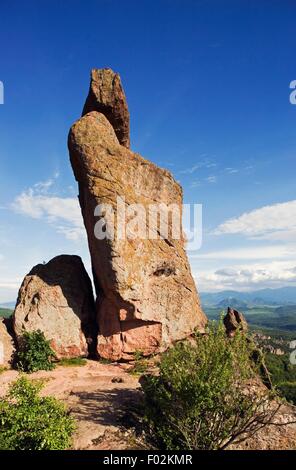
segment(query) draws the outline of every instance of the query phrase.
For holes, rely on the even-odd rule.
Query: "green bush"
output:
[[[54,362],[55,356],[54,352],[50,346],[50,342],[45,338],[44,333],[39,330],[31,332],[25,332],[22,337],[20,341],[19,348],[16,358],[16,364],[18,369],[22,371],[31,373],[40,370],[52,370],[55,366]]]
[[[74,420],[68,414],[64,404],[52,397],[40,397],[39,393],[42,387],[42,382],[30,381],[26,377],[22,377],[12,384],[6,397],[0,399],[0,450],[62,450],[68,448],[71,444],[71,437],[75,427]]]
[[[160,448],[169,450],[220,449],[226,448],[230,443],[242,441],[272,419],[273,414],[268,411],[269,399],[269,392],[260,393],[252,392],[250,387],[241,385],[253,378],[256,374],[250,359],[253,346],[242,334],[237,334],[231,341],[226,337],[224,327],[221,321],[218,325],[211,326],[208,335],[196,335],[194,344],[187,342],[179,343],[162,356],[159,376],[143,376],[142,383],[145,399],[145,417],[150,429],[150,434],[156,441],[155,445]]]

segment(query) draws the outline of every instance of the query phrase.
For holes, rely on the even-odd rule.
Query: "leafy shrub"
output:
[[[6,397],[0,399],[0,450],[62,450],[69,447],[71,443],[71,436],[75,428],[74,420],[68,414],[64,405],[53,397],[40,397],[39,394],[43,384],[40,382],[33,382],[24,377],[20,377],[16,382],[12,384]]]
[[[240,442],[270,421],[276,412],[269,411],[269,392],[252,391],[251,387],[246,386],[246,381],[253,378],[256,374],[251,361],[252,345],[243,335],[237,333],[231,341],[226,337],[224,327],[221,320],[218,325],[211,327],[207,336],[196,335],[194,344],[187,342],[179,343],[162,356],[159,376],[144,376],[142,382],[145,398],[145,418],[150,428],[152,438],[156,439],[156,446],[170,450],[219,449],[226,448],[231,442]]]
[[[40,370],[52,370],[56,365],[52,362],[55,358],[55,354],[50,346],[50,342],[45,338],[44,333],[39,330],[31,332],[25,332],[21,339],[19,346],[19,350],[17,354],[16,361],[17,368],[22,371],[31,373]]]

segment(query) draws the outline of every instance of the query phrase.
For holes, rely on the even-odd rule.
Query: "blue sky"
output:
[[[235,289],[243,290],[296,284],[296,225],[295,168],[296,107],[289,102],[289,83],[296,78],[295,55],[296,4],[293,0],[230,1],[153,0],[147,1],[79,0],[5,1],[1,3],[0,28],[1,51],[0,78],[4,85],[5,101],[0,107],[0,153],[1,161],[0,184],[0,303],[14,299],[23,276],[36,264],[61,253],[74,253],[82,256],[88,268],[89,262],[81,221],[77,213],[76,186],[69,163],[66,141],[69,128],[80,115],[88,90],[90,69],[108,66],[119,72],[127,95],[131,119],[131,148],[160,165],[169,169],[183,186],[185,202],[203,203],[203,245],[200,251],[190,255],[193,273],[201,290]]]

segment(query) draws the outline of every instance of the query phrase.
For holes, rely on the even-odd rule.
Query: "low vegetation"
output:
[[[42,387],[42,382],[34,382],[30,381],[25,377],[21,377],[16,382],[11,385],[8,393],[4,398],[0,399],[0,450],[62,450],[71,447],[71,437],[75,429],[74,419],[70,417],[64,405],[53,397],[40,397],[39,393]]]
[[[160,449],[177,450],[205,450],[224,449],[232,443],[241,442],[272,421],[276,410],[270,411],[271,392],[264,389],[260,392],[245,384],[254,379],[257,373],[251,360],[252,344],[243,336],[238,334],[231,340],[226,338],[224,327],[221,320],[218,325],[212,325],[206,336],[196,335],[194,343],[184,342],[178,344],[161,357],[159,376],[146,375],[141,379],[145,397],[145,419],[149,427],[151,438]]]
[[[8,318],[12,316],[13,310],[5,308],[0,308],[0,317],[4,318]]]
[[[149,366],[149,363],[147,358],[145,358],[142,352],[142,351],[137,350],[139,351],[135,351],[134,356],[134,362],[132,367],[129,371],[130,375],[140,376],[146,372]]]
[[[25,332],[23,336],[20,341],[19,348],[16,358],[16,365],[18,369],[24,372],[34,372],[40,370],[52,370],[55,366],[54,359],[55,361],[55,355],[53,351],[50,346],[50,342],[45,338],[44,333],[39,330],[31,332]]]
[[[289,353],[282,356],[278,356],[273,354],[266,354],[265,360],[266,364],[271,376],[272,382],[274,386],[277,390],[279,394],[293,404],[296,405],[296,366],[292,364],[289,359]]]
[[[87,360],[83,358],[79,357],[74,357],[76,358],[67,358],[61,359],[58,363],[58,365],[66,367],[77,366],[84,366],[87,364]]]

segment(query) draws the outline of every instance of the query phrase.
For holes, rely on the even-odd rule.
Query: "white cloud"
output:
[[[220,225],[215,229],[214,233],[218,235],[225,234],[241,234],[253,238],[258,238],[274,240],[287,240],[287,236],[291,240],[294,233],[294,238],[295,240],[296,230],[296,200],[292,200],[284,203],[280,203],[264,207],[247,212],[236,218],[229,219]]]
[[[296,246],[276,245],[266,246],[247,247],[228,249],[221,250],[204,253],[198,253],[189,255],[191,259],[204,260],[219,260],[223,259],[228,260],[254,260],[275,259],[286,258],[291,259],[291,255],[296,257]]]
[[[48,181],[35,184],[35,185],[17,196],[10,207],[17,213],[25,215],[35,219],[42,219],[54,226],[58,233],[62,233],[68,239],[73,240],[77,240],[85,237],[85,232],[81,212],[77,198],[64,197],[64,198],[48,194],[48,190],[54,184],[53,179]]]
[[[225,168],[225,171],[230,174],[233,174],[238,173],[239,170],[231,167],[227,167],[229,168]]]
[[[180,171],[181,174],[190,174],[194,173],[197,169],[201,168],[200,164],[196,164],[192,166],[193,167],[187,168],[185,169]]]
[[[20,282],[14,282],[16,281],[9,282],[9,281],[4,282],[0,281],[0,289],[2,289],[2,288],[14,290],[19,289],[20,285]]]
[[[63,234],[68,240],[72,240],[75,241],[83,239],[86,237],[85,228],[83,224],[81,226],[72,226],[74,227],[68,226],[57,226],[56,228],[57,232]]]
[[[205,291],[212,291],[228,289],[241,290],[259,289],[268,287],[271,288],[275,288],[284,286],[288,284],[292,285],[296,285],[296,262],[289,263],[282,262],[274,262],[262,264],[256,263],[252,265],[239,265],[228,268],[223,268],[212,271],[204,271],[196,274],[195,277],[197,281],[199,289]]]
[[[213,175],[210,176],[205,179],[208,183],[216,183],[217,181],[217,177]]]
[[[196,180],[194,181],[190,184],[191,189],[192,188],[193,188],[201,186],[201,182],[198,180]]]
[[[203,160],[198,162],[192,166],[188,168],[186,168],[180,171],[181,174],[191,174],[195,173],[198,169],[205,168],[213,168],[217,166],[217,164],[209,159],[205,159]],[[201,155],[201,157],[207,155],[205,154],[203,155]]]

